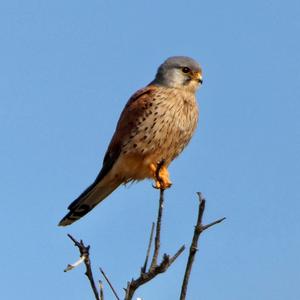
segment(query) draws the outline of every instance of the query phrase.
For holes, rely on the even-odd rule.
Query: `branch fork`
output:
[[[187,289],[190,276],[196,253],[198,250],[198,241],[201,234],[208,228],[220,223],[226,219],[225,217],[224,217],[206,225],[202,224],[203,215],[205,210],[206,201],[200,192],[197,193],[199,201],[198,215],[197,222],[194,229],[194,233],[191,244],[189,252],[189,255],[183,280],[181,289],[180,300],[185,300],[186,298]]]
[[[143,266],[141,268],[139,277],[128,282],[125,291],[125,300],[132,300],[134,294],[139,287],[153,279],[159,274],[166,272],[168,269],[181,254],[185,249],[185,245],[181,246],[177,252],[172,256],[165,253],[160,263],[158,263],[158,259],[160,248],[161,227],[164,204],[164,189],[161,187],[160,192],[158,212],[156,226],[154,222],[152,223],[150,236],[145,259]],[[202,222],[206,202],[201,193],[197,193],[199,200],[198,217],[189,251],[189,254],[181,289],[180,300],[185,300],[191,271],[198,248],[198,241],[200,236],[204,231],[213,226],[222,222],[225,218],[219,219],[209,224],[203,225]],[[101,281],[99,281],[99,293],[96,286],[91,267],[91,263],[89,255],[90,246],[85,246],[82,240],[78,241],[72,236],[69,233],[68,236],[79,250],[80,254],[79,260],[72,264],[68,264],[64,272],[70,271],[83,263],[85,264],[86,270],[85,274],[89,281],[96,300],[104,300],[103,285]],[[117,300],[121,300],[104,271],[100,267],[100,271],[105,279]],[[147,267],[153,242],[154,239],[154,250],[149,268]],[[159,171],[163,166],[164,162],[157,165],[157,177],[159,181]],[[155,229],[155,238],[154,235],[154,227]]]
[[[83,262],[84,262],[86,269],[85,275],[86,275],[89,281],[95,297],[97,300],[101,300],[100,296],[97,289],[95,281],[93,277],[93,276],[89,254],[90,246],[88,245],[89,246],[84,245],[83,241],[81,239],[80,242],[75,239],[72,235],[68,234],[68,237],[73,241],[75,246],[79,249],[80,255],[80,259],[76,262],[73,264],[68,264],[67,268],[64,271],[66,272],[73,269],[79,265]]]
[[[147,264],[149,259],[151,246],[153,241],[154,223],[152,225],[150,237],[146,256],[144,264],[141,270],[140,275],[137,279],[133,279],[129,282],[127,284],[125,300],[131,300],[135,292],[139,287],[148,282],[154,278],[159,274],[166,272],[167,270],[183,251],[184,251],[185,247],[184,245],[172,256],[164,253],[162,261],[159,264],[157,263],[159,254],[160,247],[161,225],[164,203],[164,189],[160,189],[159,205],[156,226],[156,231],[154,241],[154,249],[152,258],[150,266],[147,271]]]

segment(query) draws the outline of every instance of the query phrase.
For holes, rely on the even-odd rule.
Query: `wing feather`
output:
[[[133,129],[137,127],[137,121],[144,111],[145,104],[151,101],[151,95],[156,90],[155,86],[149,86],[138,91],[130,98],[121,114],[114,134],[104,157],[102,168],[94,182],[70,204],[68,208],[71,211],[61,220],[60,225],[69,225],[80,218],[91,210],[101,201],[111,193],[115,188],[123,182],[118,182],[114,185],[106,187],[106,177],[109,173],[118,159],[121,153],[123,144],[129,137]]]

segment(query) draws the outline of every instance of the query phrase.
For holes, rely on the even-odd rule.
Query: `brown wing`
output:
[[[128,140],[132,131],[136,129],[138,125],[138,119],[143,115],[145,110],[151,102],[156,91],[157,87],[153,85],[150,85],[136,92],[129,100],[123,110],[118,121],[115,132],[109,145],[103,161],[103,167],[97,179],[101,179],[108,173],[119,156],[121,152],[122,146],[125,141]]]
[[[129,137],[133,129],[137,126],[137,122],[138,118],[142,115],[147,105],[151,100],[153,95],[158,87],[152,86],[148,86],[136,92],[128,101],[121,114],[114,134],[104,157],[103,165],[97,177],[93,183],[76,199],[69,205],[68,209],[72,210],[78,206],[78,203],[88,195],[109,172],[118,158],[121,152],[123,142]]]

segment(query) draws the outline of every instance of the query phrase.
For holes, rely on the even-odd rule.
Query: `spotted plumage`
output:
[[[70,212],[58,224],[63,226],[71,224],[86,214],[120,185],[130,181],[151,178],[155,180],[157,188],[167,188],[171,185],[167,168],[170,163],[181,153],[190,140],[196,128],[198,120],[198,108],[195,95],[197,89],[202,81],[202,71],[197,62],[187,57],[170,57],[159,68],[155,78],[149,85],[135,93],[129,100],[120,116],[116,129],[104,158],[103,166],[95,182],[76,199],[69,207]],[[158,182],[156,171],[157,165],[161,161],[165,162],[159,174],[161,180]]]

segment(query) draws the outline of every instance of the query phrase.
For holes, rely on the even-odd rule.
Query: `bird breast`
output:
[[[133,129],[127,142],[123,144],[123,153],[134,153],[140,157],[142,156],[145,164],[155,163],[164,159],[167,165],[177,156],[179,155],[190,140],[197,125],[198,117],[198,109],[195,95],[189,92],[178,90],[180,89],[159,88],[148,103],[146,105],[142,115],[138,118],[136,126]]]

